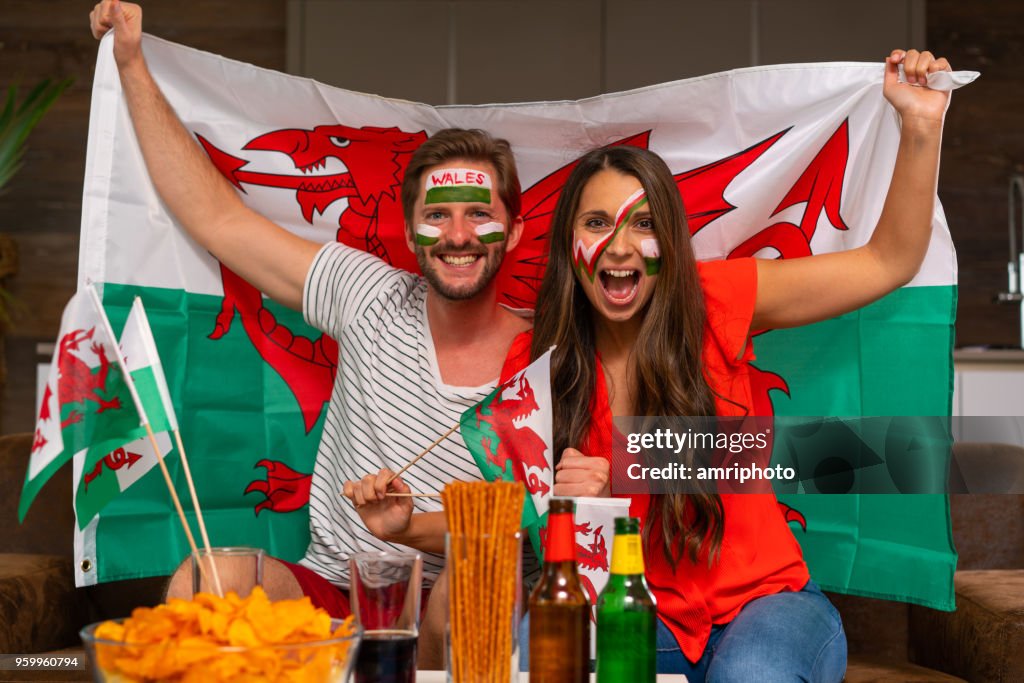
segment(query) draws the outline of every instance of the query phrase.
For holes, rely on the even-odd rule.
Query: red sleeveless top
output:
[[[709,567],[706,556],[694,563],[684,556],[673,569],[663,553],[659,526],[651,530],[652,547],[645,549],[646,578],[657,601],[659,616],[674,635],[684,655],[692,662],[699,660],[706,646],[712,625],[729,623],[749,600],[787,590],[799,591],[810,578],[800,547],[786,523],[773,494],[722,494],[724,533],[718,561]],[[754,415],[749,363],[754,357],[749,334],[756,296],[756,263],[752,258],[698,263],[707,316],[703,354],[705,372],[715,396],[716,413],[720,416]],[[611,459],[614,438],[622,436],[614,429],[603,372],[598,373],[593,401],[590,432],[579,448],[584,454]],[[532,332],[525,332],[514,340],[501,375],[503,381],[528,365]],[[650,495],[633,495],[629,514],[646,521]]]

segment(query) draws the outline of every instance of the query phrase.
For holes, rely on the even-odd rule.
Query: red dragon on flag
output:
[[[551,469],[545,453],[548,447],[544,440],[531,428],[517,426],[516,422],[540,410],[527,376],[523,374],[515,385],[506,387],[497,400],[489,404],[487,413],[483,412],[480,405],[475,406],[474,413],[477,428],[485,424],[497,435],[495,445],[487,436],[480,441],[486,455],[486,462],[503,472],[510,460],[517,471],[516,479],[525,483],[528,493],[546,495],[551,488],[533,472],[529,472],[530,467],[542,470]]]
[[[196,136],[219,171],[241,192],[248,185],[294,191],[299,211],[307,224],[338,200],[348,201],[339,218],[336,240],[374,254],[395,266],[417,273],[415,258],[406,246],[400,194],[401,178],[413,152],[427,137],[424,131],[409,132],[391,128],[327,125],[306,129],[285,129],[264,134],[247,143],[242,149],[286,154],[301,175],[266,173],[246,169],[249,161],[223,151],[201,136]],[[237,312],[244,330],[263,359],[284,379],[299,405],[307,432],[312,430],[330,396],[336,369],[337,344],[325,334],[315,339],[295,335],[264,306],[260,292],[222,265],[224,299],[211,338],[218,339],[228,332]],[[849,152],[848,123],[843,120],[781,200],[771,216],[800,204],[805,204],[799,224],[781,220],[768,225],[731,250],[729,258],[748,256],[767,248],[775,249],[783,259],[811,255],[811,241],[823,212],[835,230],[847,229],[839,208]],[[559,193],[575,163],[566,164],[523,191],[524,237],[499,274],[499,289],[504,303],[521,308],[533,305],[545,263],[548,225]],[[724,198],[729,184],[788,132],[787,128],[735,154],[674,176],[686,208],[691,234],[696,234],[736,208]],[[262,492],[267,498],[256,509],[296,510],[297,496],[308,495],[308,476],[290,471],[288,476],[253,482],[246,490]],[[755,415],[772,415],[771,390],[789,391],[786,382],[778,375],[751,366]],[[615,145],[649,146],[649,130],[615,141]],[[332,158],[345,165],[345,172],[315,175]],[[787,520],[807,525],[801,514],[783,505]],[[260,465],[272,471],[284,463],[261,459]]]

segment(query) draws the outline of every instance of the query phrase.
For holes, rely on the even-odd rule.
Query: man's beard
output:
[[[492,282],[500,267],[505,254],[505,243],[501,242],[498,248],[493,251],[486,250],[469,252],[454,248],[443,242],[432,247],[435,252],[443,253],[447,251],[464,254],[468,253],[482,256],[485,262],[483,270],[479,277],[475,282],[454,286],[447,283],[442,279],[431,259],[427,257],[425,248],[417,244],[415,248],[415,253],[420,270],[430,286],[446,299],[458,301],[472,299],[482,292]]]

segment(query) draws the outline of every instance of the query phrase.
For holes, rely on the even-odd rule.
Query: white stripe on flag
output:
[[[148,366],[152,371],[163,410],[171,426],[171,431],[178,431],[178,424],[163,368],[145,309],[140,297],[135,297],[127,322],[121,336],[120,345],[129,371],[133,373]]]

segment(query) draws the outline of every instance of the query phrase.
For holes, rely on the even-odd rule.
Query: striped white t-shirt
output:
[[[312,478],[310,498],[310,544],[301,563],[337,585],[347,588],[349,579],[348,557],[355,552],[401,548],[377,539],[366,528],[352,504],[340,494],[345,480],[357,480],[386,466],[396,471],[459,421],[462,412],[481,401],[495,386],[455,387],[442,384],[425,307],[427,288],[424,278],[393,267],[373,255],[332,242],[318,252],[304,284],[303,311],[308,323],[339,341],[339,364]],[[440,443],[402,476],[414,492],[439,492],[450,480],[478,480],[483,477],[458,433]],[[424,553],[424,576],[430,583],[444,564],[442,556]],[[415,512],[441,511],[440,499],[413,498]]]

